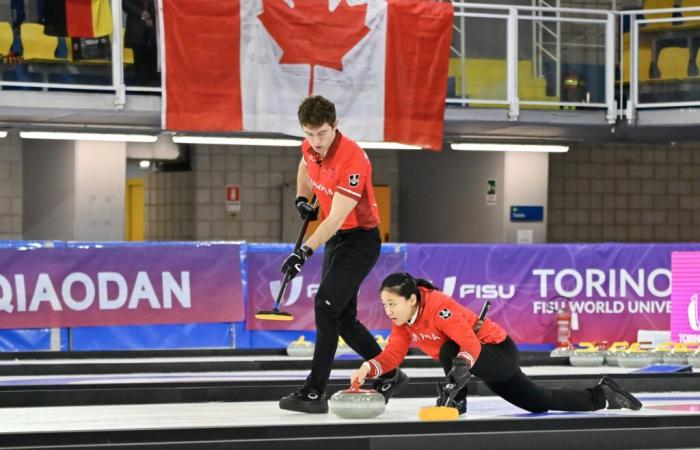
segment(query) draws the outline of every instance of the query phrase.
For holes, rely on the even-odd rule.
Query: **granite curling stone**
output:
[[[594,367],[603,365],[605,358],[605,352],[599,350],[596,344],[585,342],[578,344],[583,348],[576,349],[569,357],[569,361],[572,366],[581,367]]]
[[[287,355],[293,357],[309,357],[313,356],[314,350],[314,343],[310,341],[306,341],[304,336],[302,335],[297,340],[290,343],[287,347]]]
[[[651,342],[644,342],[640,348],[646,348],[648,352],[653,358],[652,364],[664,364],[662,363],[670,364],[671,362],[667,360],[667,355],[673,351],[676,343],[672,342],[663,342],[659,344],[653,349],[651,348],[652,344]]]
[[[700,369],[700,347],[688,356],[688,364],[690,365],[695,369]]]
[[[336,356],[345,355],[350,355],[355,354],[354,350],[348,345],[342,337],[339,337],[336,352]]]
[[[688,365],[688,357],[692,354],[692,350],[684,343],[678,343],[673,346],[671,351],[664,354],[662,358],[663,359],[663,363],[667,364]]]
[[[357,385],[353,385],[351,388],[334,393],[329,400],[329,406],[330,412],[341,418],[348,419],[369,419],[374,418],[382,414],[385,409],[385,398],[375,390],[371,389],[362,389]]]
[[[550,357],[555,358],[568,358],[572,355],[574,350],[571,346],[561,346],[554,349],[550,352]]]
[[[627,368],[642,368],[653,364],[654,360],[654,356],[645,351],[637,351],[635,352],[624,352],[618,355],[618,363],[620,367]]]

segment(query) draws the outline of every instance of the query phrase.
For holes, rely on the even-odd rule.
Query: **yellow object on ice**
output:
[[[427,421],[439,421],[454,420],[459,417],[459,411],[455,408],[451,407],[439,406],[434,406],[430,407],[425,407],[421,408],[419,412],[419,416],[420,420]]]

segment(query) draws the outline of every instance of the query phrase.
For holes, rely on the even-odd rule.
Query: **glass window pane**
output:
[[[123,0],[122,6],[124,11],[123,23],[125,24],[125,29],[123,42],[124,46],[124,68],[125,84],[129,87],[159,87],[161,83],[158,61],[158,30],[157,10],[155,6],[155,0]]]
[[[112,17],[109,0],[93,3],[93,8],[86,13],[91,14],[90,20],[72,22],[66,17],[65,2],[46,0],[40,1],[11,2],[11,7],[5,8],[0,13],[0,54],[4,54],[4,62],[1,75],[3,81],[97,85],[106,86],[112,84],[111,50]],[[3,89],[18,89],[13,86],[4,86]],[[51,88],[48,90],[60,90],[60,88]]]
[[[520,28],[526,27],[530,32],[529,46],[520,45],[518,67],[518,98],[523,101],[553,102],[552,108],[560,108],[555,103],[563,102],[584,103],[604,103],[605,96],[605,24],[590,23],[560,22],[545,19],[532,21],[526,20],[519,21]],[[522,108],[547,106],[535,106],[521,105]],[[572,17],[564,14],[560,17]]]
[[[453,33],[452,52],[450,62],[448,85],[448,98],[463,98],[463,92],[465,97],[471,100],[506,100],[507,96],[506,69],[506,19],[474,18],[455,18],[455,29]],[[471,102],[469,106],[484,106],[505,107],[501,105],[485,105]]]
[[[696,18],[698,13],[686,13],[681,21],[657,24],[653,23],[639,27],[638,71],[638,91],[640,104],[696,101],[700,101],[700,89],[698,89],[698,50],[700,46],[700,17]],[[629,32],[623,36],[624,61],[623,66],[625,83],[629,83],[630,66],[629,55],[630,41]]]

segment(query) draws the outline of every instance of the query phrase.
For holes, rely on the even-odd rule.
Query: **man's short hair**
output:
[[[336,114],[335,105],[330,101],[319,95],[315,95],[306,97],[299,106],[298,113],[298,120],[301,125],[315,128],[327,123],[332,127],[336,124]]]

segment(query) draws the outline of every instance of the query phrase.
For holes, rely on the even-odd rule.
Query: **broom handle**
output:
[[[310,216],[307,216],[303,223],[299,234],[294,247],[294,252],[300,249],[310,221]],[[316,196],[313,196],[311,205],[316,209],[317,200]]]
[[[473,329],[475,334],[478,334],[483,323],[489,310],[491,302],[490,300],[487,300],[484,304],[480,313],[477,321]]]
[[[290,280],[289,274],[285,274],[283,281],[274,304],[273,310],[278,311],[280,306],[283,295]],[[310,221],[310,216],[307,216],[303,223],[294,247],[294,252],[300,249]],[[316,207],[317,201],[316,195],[312,200],[312,206]]]

